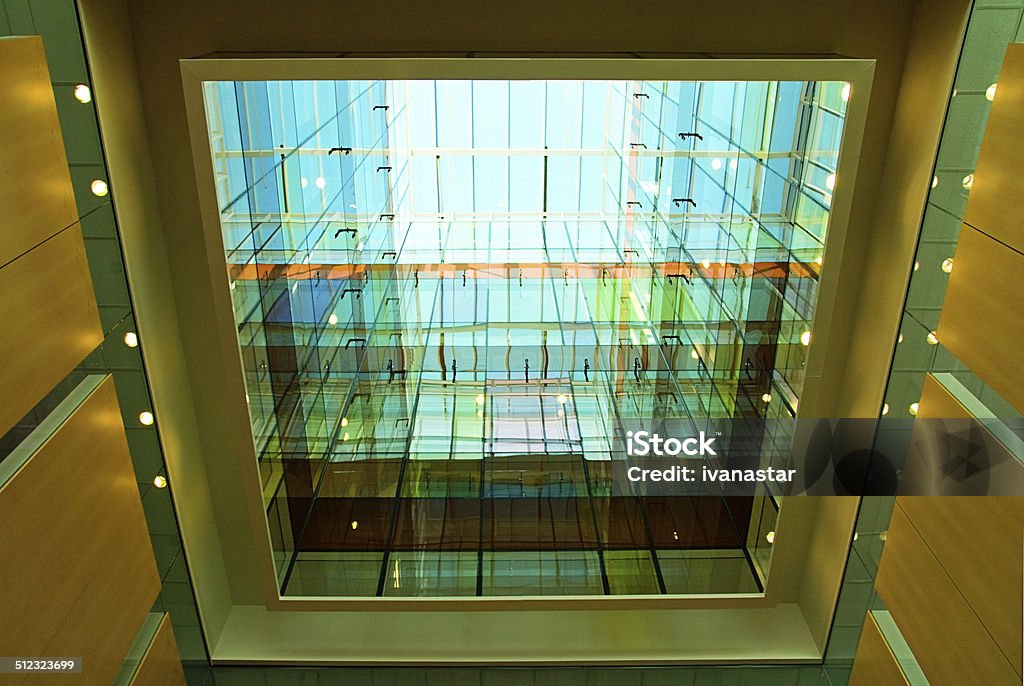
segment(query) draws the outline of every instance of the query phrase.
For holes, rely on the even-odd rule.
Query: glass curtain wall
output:
[[[422,81],[215,82],[206,84],[206,105],[225,248],[254,436],[282,594],[317,596],[408,596],[755,593],[763,589],[779,497],[767,491],[752,497],[625,497],[612,495],[609,464],[626,423],[795,416],[803,380],[848,89],[832,82]],[[786,437],[764,436],[765,445],[783,445]]]

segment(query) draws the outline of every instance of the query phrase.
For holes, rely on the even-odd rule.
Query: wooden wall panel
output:
[[[911,523],[901,506],[897,505],[894,510],[876,581],[876,587],[924,673],[933,686],[964,683],[995,684],[1020,683],[1020,677],[948,574]]]
[[[42,41],[38,36],[0,38],[0,92],[4,92],[4,106],[0,108],[0,206],[0,267],[77,221],[78,216]]]
[[[108,377],[0,490],[0,520],[5,526],[0,541],[0,592],[4,608],[0,615],[0,655],[40,655],[51,649],[65,655],[81,655],[95,683],[109,683],[115,676],[160,588],[112,379]],[[44,683],[42,676],[34,676],[32,683]]]
[[[936,559],[1018,673],[1022,674],[1021,647],[1024,643],[1024,610],[1024,591],[1022,587],[1024,570],[1024,497],[901,497],[897,498],[901,509]]]
[[[185,686],[185,680],[170,620],[169,615],[165,615],[148,649],[144,655],[130,686]]]
[[[997,92],[992,104],[964,218],[965,222],[1004,243],[1024,253],[1024,205],[1020,202],[1021,192],[1020,162],[1024,155],[1024,44],[1011,43],[1008,47],[997,83]]]
[[[0,269],[0,347],[4,362],[0,367],[0,387],[6,391],[0,406],[0,434],[5,433],[42,399],[90,353],[102,342],[102,332],[80,229],[77,224]]]
[[[959,495],[986,496],[1016,496],[1024,492],[1024,465],[990,429],[991,425],[974,420],[970,411],[930,372],[925,378],[920,398],[918,418],[913,427],[905,465],[901,473],[900,492],[931,496]],[[963,456],[961,440],[969,440],[983,448],[978,454],[969,456],[970,462],[958,462]]]
[[[872,615],[868,613],[863,629],[855,657],[848,686],[905,686],[909,684],[896,658],[882,634]]]
[[[974,416],[935,378],[932,373],[927,373],[925,377],[920,397],[918,418],[957,419],[969,419]]]
[[[1024,273],[1024,254],[1016,252],[964,224],[957,248],[937,334],[941,343],[1019,411],[1024,411],[1024,364],[1020,363],[1021,342],[1024,338],[1024,282],[1019,275]]]

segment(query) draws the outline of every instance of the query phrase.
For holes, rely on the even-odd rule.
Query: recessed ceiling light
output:
[[[888,414],[890,409],[889,405],[886,402],[883,406],[881,413],[883,416]]]
[[[308,182],[307,178],[303,177],[300,177],[300,185],[302,188],[306,188],[308,186]]]
[[[826,177],[825,184],[826,188],[833,191],[836,185],[837,177],[835,173],[831,173]]]
[[[136,333],[130,331],[125,333],[123,340],[127,347],[134,348],[138,346],[138,338]]]
[[[917,416],[919,409],[919,402],[915,402],[910,404],[908,409],[909,413],[913,416]]]
[[[73,94],[75,98],[81,103],[86,104],[92,100],[90,87],[84,84],[78,84],[74,87]]]
[[[800,336],[800,341],[803,346],[809,346],[811,339],[811,331],[804,331]]]
[[[953,258],[947,258],[942,261],[941,266],[941,270],[945,273],[950,274],[953,268]]]
[[[845,102],[848,102],[851,94],[851,84],[845,83],[842,88],[840,94],[841,99]]]
[[[341,419],[341,426],[343,427],[347,427],[349,422],[349,421],[346,416]]]
[[[939,183],[939,179],[936,174],[936,176],[933,176],[932,182],[931,183],[931,187],[932,189],[936,188]]]
[[[772,400],[772,397],[770,393],[764,393],[761,398],[763,402],[768,403]]]
[[[141,424],[148,426],[152,425],[154,422],[154,416],[150,411],[144,411],[139,414],[139,420]]]
[[[157,475],[153,480],[153,484],[156,488],[161,489],[166,488],[167,484],[167,481],[165,477],[161,475]]]
[[[326,185],[326,181],[324,177],[318,176],[315,180],[316,187],[320,189],[324,189]]]
[[[90,185],[90,189],[93,194],[98,197],[103,197],[107,195],[109,191],[108,185],[103,179],[94,179]]]
[[[965,189],[970,190],[973,184],[974,178],[974,174],[972,173],[963,177],[962,182],[962,187]]]
[[[769,544],[773,544],[775,540],[776,536],[776,535],[775,531],[769,531],[766,535],[766,539]]]
[[[993,83],[987,88],[985,92],[985,96],[988,101],[993,101],[997,91],[997,84]]]
[[[333,325],[337,325],[338,322],[338,318],[336,314],[332,313],[328,318],[328,323],[333,326]]]
[[[723,161],[719,158],[715,158],[711,161],[710,165],[713,170],[717,171],[721,169],[723,165]]]
[[[936,332],[932,331],[926,335],[926,340],[929,345],[937,345],[939,342]]]
[[[567,396],[563,394],[559,394],[561,395],[558,395],[557,400],[559,404],[566,404],[567,400]]]

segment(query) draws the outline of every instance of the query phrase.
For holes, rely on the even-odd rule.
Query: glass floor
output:
[[[623,496],[613,493],[609,464],[622,458],[623,426],[723,418],[794,417],[811,332],[848,89],[835,82],[316,81],[207,83],[205,94],[225,250],[250,413],[282,595],[303,596],[504,596],[758,593],[763,590],[780,499],[770,492],[740,498],[712,492],[684,497]]]

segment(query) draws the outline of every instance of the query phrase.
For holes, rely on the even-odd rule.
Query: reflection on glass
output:
[[[791,82],[463,81],[207,82],[206,105],[225,251],[250,413],[281,590],[289,596],[400,596],[753,593],[762,590],[771,555],[762,530],[773,528],[779,500],[768,491],[753,498],[612,497],[604,462],[614,458],[612,440],[625,421],[795,416],[808,348],[800,336],[811,328],[838,159],[846,104],[841,83]],[[768,461],[788,437],[764,436]]]

